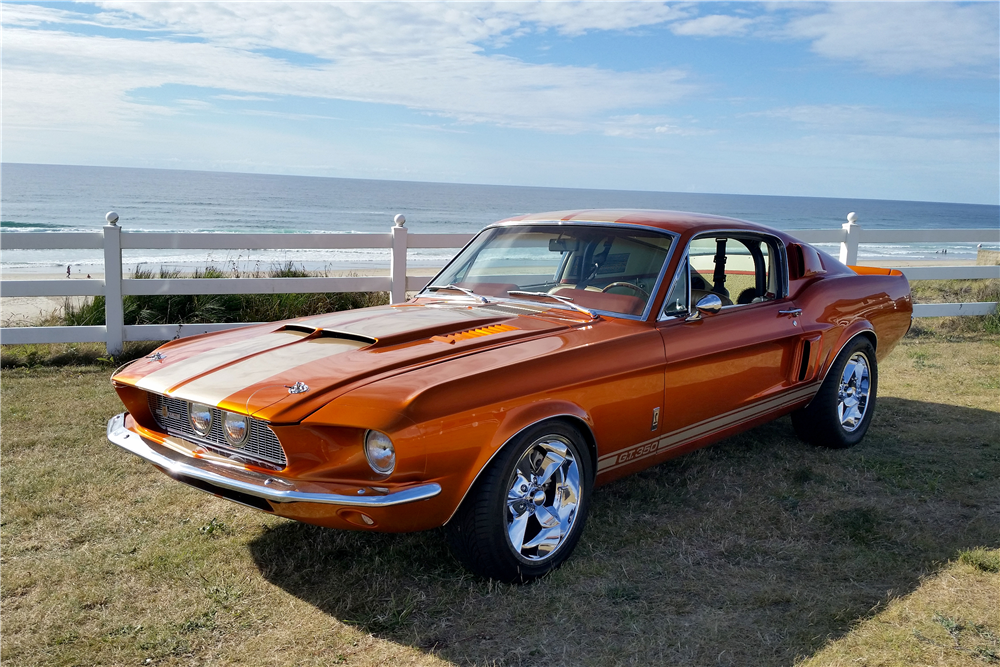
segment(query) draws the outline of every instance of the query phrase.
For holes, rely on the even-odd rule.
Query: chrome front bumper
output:
[[[128,413],[121,413],[111,418],[107,425],[107,437],[109,441],[161,469],[170,476],[181,481],[185,478],[223,489],[253,496],[275,503],[304,502],[328,504],[350,507],[380,508],[428,499],[441,493],[441,486],[433,482],[380,495],[368,490],[371,495],[346,495],[307,490],[302,487],[318,487],[316,483],[300,483],[236,467],[224,466],[200,459],[188,457],[156,444],[125,428],[125,418]],[[366,492],[365,487],[361,486],[358,493]]]

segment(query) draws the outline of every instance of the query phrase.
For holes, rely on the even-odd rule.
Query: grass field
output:
[[[881,367],[879,404],[872,430],[862,445],[847,451],[816,450],[797,441],[786,418],[597,490],[587,527],[576,553],[562,569],[532,585],[515,587],[472,579],[449,555],[440,532],[394,535],[336,532],[288,522],[214,498],[179,484],[105,442],[105,421],[121,409],[107,380],[111,369],[101,365],[7,368],[2,372],[1,563],[3,665],[432,665],[669,664],[702,665],[1000,665],[1000,336],[928,329],[905,339]]]

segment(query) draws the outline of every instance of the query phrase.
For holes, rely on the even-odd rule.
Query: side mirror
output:
[[[722,302],[719,296],[713,294],[709,294],[700,299],[695,306],[696,312],[689,316],[685,321],[696,321],[702,319],[704,315],[717,314],[722,309]]]

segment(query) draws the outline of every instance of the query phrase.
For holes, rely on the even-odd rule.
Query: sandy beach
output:
[[[49,297],[0,297],[0,326],[26,326],[51,316],[62,316],[67,300],[76,305],[83,303],[88,297],[75,296],[73,297],[57,296]],[[87,280],[87,274],[72,275],[68,280],[65,273],[19,273],[4,271],[1,280],[61,280],[66,281]],[[104,274],[91,272],[90,279],[104,280]]]

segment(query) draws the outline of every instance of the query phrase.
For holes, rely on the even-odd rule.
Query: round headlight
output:
[[[206,436],[209,434],[212,422],[212,412],[211,407],[205,404],[197,403],[188,403],[188,408],[189,420],[192,427],[199,435]]]
[[[228,442],[235,447],[242,447],[245,443],[249,434],[249,419],[246,415],[230,412],[226,412],[224,418],[224,431]]]
[[[368,462],[374,471],[383,474],[387,474],[393,471],[395,464],[395,452],[393,444],[388,436],[378,431],[370,430],[366,433],[365,440],[365,451]]]

